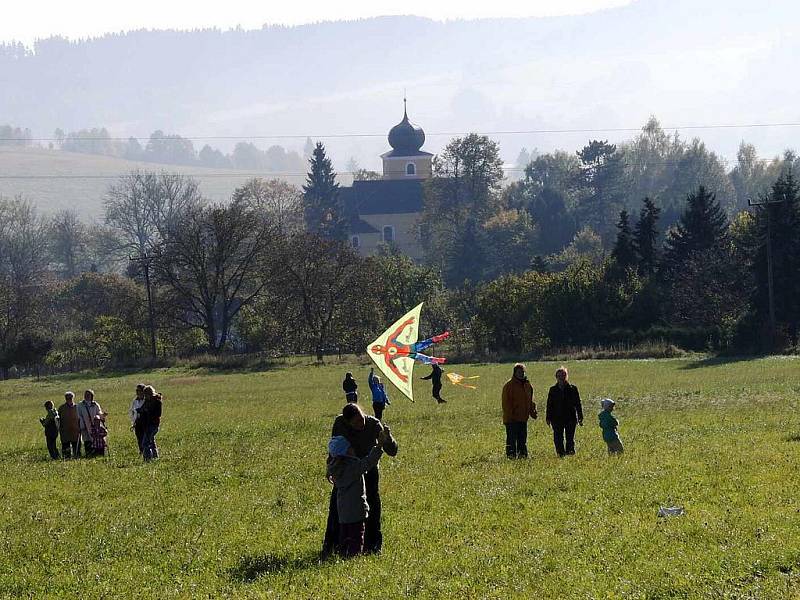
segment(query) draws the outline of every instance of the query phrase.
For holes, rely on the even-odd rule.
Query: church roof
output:
[[[346,214],[353,216],[364,215],[420,213],[423,207],[423,189],[421,180],[365,180],[363,181],[354,181],[352,187],[340,188],[340,197],[344,204]]]
[[[389,144],[393,149],[392,154],[398,156],[411,156],[418,152],[425,142],[425,134],[422,128],[411,123],[408,118],[404,99],[404,115],[402,121],[393,127],[388,134],[388,140]]]

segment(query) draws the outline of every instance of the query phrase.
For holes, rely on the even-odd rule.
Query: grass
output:
[[[250,178],[256,176],[270,178],[275,176],[262,172],[212,168],[197,166],[182,166],[140,162],[105,156],[75,153],[39,148],[0,148],[0,172],[4,177],[0,179],[0,196],[11,197],[21,194],[43,212],[51,213],[61,209],[75,209],[83,219],[101,219],[103,212],[103,199],[110,185],[116,183],[118,177],[136,169],[156,171],[163,170],[191,175],[198,181],[202,193],[213,201],[228,201],[235,188],[242,185]],[[298,186],[303,182],[304,176],[283,176],[278,177]]]
[[[529,426],[529,461],[506,461],[498,391],[510,372],[510,365],[462,365],[452,370],[481,376],[478,391],[445,387],[448,403],[437,407],[420,381],[414,405],[396,395],[384,418],[400,442],[399,456],[381,460],[385,547],[383,556],[320,563],[315,559],[321,543],[329,491],[324,475],[325,446],[331,422],[343,404],[339,387],[345,366],[279,368],[261,373],[222,374],[183,369],[79,381],[74,378],[0,382],[0,575],[0,597],[263,598],[787,598],[800,596],[800,432],[796,359],[704,362],[692,359],[571,362],[571,379],[582,389],[587,425],[578,431],[578,456],[556,459],[549,433],[541,421]],[[49,462],[38,420],[44,399],[58,399],[66,387],[78,391],[91,386],[110,417],[111,457],[89,461]],[[166,394],[164,423],[159,441],[164,456],[157,464],[141,464],[125,420],[132,389],[138,380],[150,381]],[[616,398],[626,455],[607,458],[596,420],[598,398]],[[536,363],[528,369],[540,400],[551,381],[556,363]],[[687,515],[663,520],[655,516],[660,505],[683,505]],[[365,389],[365,367],[351,366]]]

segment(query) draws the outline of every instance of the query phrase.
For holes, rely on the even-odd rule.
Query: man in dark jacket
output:
[[[432,397],[437,400],[437,403],[444,403],[447,401],[442,398],[440,394],[442,387],[442,377],[443,371],[438,363],[432,363],[432,372],[428,375],[420,379],[425,380],[432,380]]]
[[[377,443],[380,432],[386,428],[388,435],[386,441],[382,445],[384,452],[390,456],[397,456],[398,446],[390,431],[376,418],[364,414],[359,406],[351,403],[346,405],[334,421],[331,437],[344,436],[351,445],[357,458],[365,458]],[[380,553],[382,549],[381,514],[381,502],[379,490],[379,470],[377,466],[364,473],[367,500],[370,510],[365,526],[364,553]],[[325,557],[329,556],[338,545],[339,529],[339,521],[335,488],[331,495],[325,536],[321,555]]]
[[[555,448],[559,457],[575,454],[574,436],[577,424],[583,426],[583,415],[579,392],[577,387],[569,383],[567,368],[562,366],[556,372],[557,383],[550,388],[548,395],[546,413],[546,422],[553,430]]]

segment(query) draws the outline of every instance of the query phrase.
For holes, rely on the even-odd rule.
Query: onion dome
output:
[[[411,123],[408,118],[406,109],[404,107],[404,116],[402,121],[391,129],[388,135],[388,142],[397,155],[412,155],[417,154],[425,141],[425,134],[422,128]]]

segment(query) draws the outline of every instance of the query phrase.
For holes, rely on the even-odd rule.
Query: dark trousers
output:
[[[506,432],[506,455],[510,458],[527,458],[528,454],[527,447],[527,422],[513,422],[505,424]]]
[[[349,403],[357,403],[358,401],[358,396],[357,392],[348,392],[350,393],[346,393],[346,402]]]
[[[379,491],[379,471],[376,466],[365,474],[366,495],[369,508],[369,516],[365,522],[364,541],[364,553],[381,552],[382,546],[381,517],[381,501]],[[340,547],[340,528],[336,498],[336,489],[334,488],[331,495],[325,536],[322,549],[324,553],[330,553]]]
[[[134,432],[137,440],[137,444],[140,454],[142,454],[144,450],[144,446],[143,445],[145,433],[146,428],[144,423],[140,420],[137,420],[134,425]]]
[[[56,436],[46,436],[46,442],[48,451],[52,459],[59,459],[60,457],[57,447],[56,441],[58,438],[57,434]]]
[[[379,420],[382,420],[382,415],[383,413],[385,408],[385,404],[379,403],[374,401],[372,405],[375,417]]]
[[[339,554],[345,557],[354,556],[360,554],[364,551],[365,525],[365,521],[361,521],[353,523],[339,524],[339,536],[340,538],[337,550]]]
[[[62,441],[62,452],[64,459],[77,458],[81,457],[81,444],[80,440],[72,442],[70,441]]]
[[[444,401],[443,400],[440,394],[442,387],[441,383],[437,383],[439,384],[433,384],[432,394],[433,398],[440,402]]]
[[[559,457],[569,454],[570,455],[575,454],[574,436],[577,424],[576,420],[563,423],[552,423],[555,449]]]

